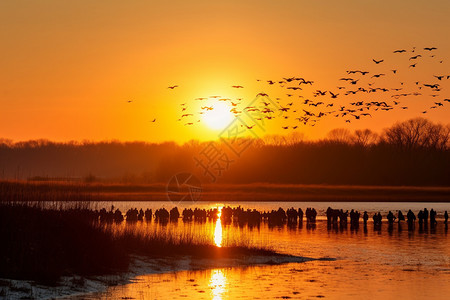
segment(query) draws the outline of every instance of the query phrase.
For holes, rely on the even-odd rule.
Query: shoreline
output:
[[[331,261],[336,259],[328,258],[321,258],[317,259],[277,253],[273,255],[263,255],[243,256],[239,258],[196,258],[188,256],[179,256],[163,258],[151,258],[140,255],[132,255],[130,266],[128,271],[117,274],[94,276],[63,276],[58,284],[54,286],[47,286],[38,284],[28,280],[17,280],[0,278],[0,296],[10,299],[22,299],[26,298],[41,299],[84,297],[103,292],[112,286],[123,285],[133,283],[133,279],[139,276],[181,272],[182,271],[194,271],[221,268],[242,268],[261,265],[277,265],[295,263],[302,263],[317,260]]]
[[[450,187],[444,186],[383,186],[351,185],[303,184],[276,184],[272,183],[234,184],[206,184],[201,186],[202,192],[194,202],[425,202],[450,202]],[[4,200],[27,201],[161,201],[169,201],[166,185],[161,183],[143,184],[97,183],[38,182],[28,181],[12,181],[0,180],[0,199]],[[18,193],[22,197],[17,197]]]

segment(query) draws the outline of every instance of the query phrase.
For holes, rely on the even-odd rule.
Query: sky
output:
[[[369,0],[313,1],[242,1],[124,1],[44,0],[38,1],[2,0],[0,7],[0,137],[17,141],[42,138],[57,141],[109,140],[161,142],[166,141],[185,142],[192,139],[208,140],[217,138],[225,127],[216,128],[198,113],[202,107],[216,105],[218,97],[202,101],[193,99],[216,95],[228,99],[227,104],[242,102],[241,110],[260,93],[266,93],[278,108],[287,107],[289,102],[294,102],[287,119],[277,114],[275,120],[264,122],[264,129],[257,135],[302,133],[308,139],[323,138],[330,129],[337,128],[382,130],[395,122],[421,116],[446,124],[450,122],[450,102],[441,101],[450,97],[448,90],[450,80],[438,80],[432,75],[450,75],[450,41],[448,37],[450,2],[446,0],[374,1]],[[364,96],[344,96],[345,90],[338,90],[337,86],[345,86],[347,91],[355,88],[338,78],[348,77],[361,78],[357,86],[370,83],[377,87],[404,88],[399,93],[421,92],[419,96],[400,97],[400,104],[390,111],[370,111],[371,115],[356,120],[353,116],[335,117],[336,111],[316,122],[302,123],[294,119],[301,116],[303,110],[319,112],[316,108],[301,104],[305,99],[349,107],[351,102],[362,100]],[[296,76],[314,81],[314,86],[302,85],[303,91],[286,91],[288,85],[268,84],[267,80],[277,81]],[[368,95],[366,99],[393,102],[393,90],[388,93]],[[341,94],[337,99],[312,95],[318,89]],[[369,75],[348,75],[345,70],[369,70]],[[441,91],[435,93],[423,85],[439,83]],[[436,100],[442,102],[443,106],[430,110]],[[405,49],[408,53],[394,54],[396,49]],[[423,47],[438,47],[432,51],[424,51]],[[379,78],[369,78],[374,74],[386,74]],[[423,56],[412,60],[408,58],[418,54]],[[385,61],[376,65],[372,59]],[[186,112],[195,116],[181,117]],[[417,60],[417,67],[408,67]],[[245,88],[231,88],[238,84]],[[245,125],[255,125],[247,120]]]

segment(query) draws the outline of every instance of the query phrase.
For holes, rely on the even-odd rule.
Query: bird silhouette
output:
[[[232,88],[243,88],[243,86],[237,85],[233,85]]]
[[[378,61],[374,59],[372,59],[375,64],[379,64],[385,60],[378,60]]]
[[[438,84],[422,84],[426,87],[428,87],[432,89],[438,89],[440,85]]]
[[[179,86],[177,85],[172,85],[174,86],[169,86],[168,88],[173,90],[174,89]]]
[[[378,78],[385,75],[386,74],[376,74],[371,77],[373,78]]]
[[[313,81],[309,81],[308,79],[308,81],[303,78],[296,78],[297,81],[299,81],[299,85],[304,84],[308,84],[312,85],[314,83]]]
[[[321,95],[322,96],[326,95],[327,91],[316,90],[315,95],[316,96]]]
[[[330,91],[329,92],[331,96],[331,98],[338,98],[336,97],[340,94],[335,94]]]
[[[352,74],[361,73],[361,75],[365,75],[369,73],[368,71],[354,70],[349,70],[348,69],[347,74]]]
[[[437,50],[437,48],[435,47],[425,47],[424,50],[428,51]]]

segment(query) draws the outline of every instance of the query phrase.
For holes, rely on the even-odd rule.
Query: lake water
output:
[[[147,230],[164,230],[176,233],[186,233],[195,234],[217,245],[225,245],[238,241],[251,245],[266,246],[283,253],[313,258],[334,258],[335,260],[318,260],[301,263],[292,263],[281,265],[272,265],[224,268],[172,272],[163,274],[151,274],[135,277],[132,283],[110,287],[106,292],[85,295],[81,298],[104,299],[315,299],[319,298],[334,299],[400,299],[448,299],[450,292],[450,243],[448,237],[448,230],[441,221],[444,210],[450,211],[450,203],[319,203],[296,202],[292,203],[279,203],[269,202],[261,203],[240,203],[241,207],[268,210],[293,207],[298,208],[314,207],[319,214],[315,229],[307,228],[304,222],[302,229],[298,225],[291,227],[286,226],[270,228],[266,222],[257,227],[222,225],[220,221],[210,221],[205,223],[185,222],[171,223],[163,226],[154,222],[137,224]],[[327,206],[351,210],[368,211],[370,218],[374,212],[380,211],[384,217],[381,231],[375,231],[370,220],[366,230],[361,224],[358,230],[350,230],[350,226],[344,229],[328,230],[324,214]],[[428,229],[409,231],[405,223],[400,227],[396,222],[390,231],[385,218],[388,211],[402,210],[404,214],[411,208],[415,214],[424,207],[433,208],[438,211],[438,224],[435,230]],[[108,207],[112,204],[123,211],[131,207],[156,209],[162,207],[169,209],[176,205],[169,202],[104,202],[97,205]],[[238,206],[234,203],[210,203],[201,202],[187,205],[183,203],[178,205],[179,209],[186,207],[214,208],[228,205]],[[125,223],[118,226],[133,226]]]

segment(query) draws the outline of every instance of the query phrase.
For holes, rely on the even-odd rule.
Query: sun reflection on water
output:
[[[216,221],[214,233],[214,242],[217,247],[221,247],[222,245],[222,232],[221,215],[222,207],[219,207],[218,210],[218,218]]]
[[[211,289],[212,297],[213,300],[219,300],[223,299],[223,294],[225,293],[226,289],[226,284],[227,282],[226,277],[222,269],[216,269],[211,271],[211,277],[209,285]]]

